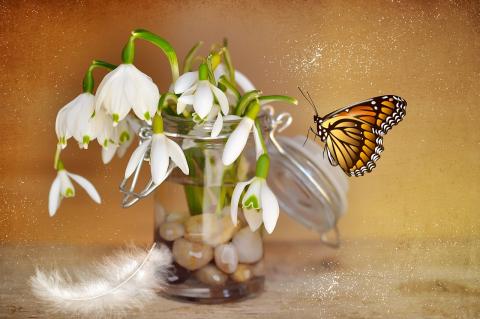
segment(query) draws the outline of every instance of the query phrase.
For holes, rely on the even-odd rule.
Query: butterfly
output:
[[[375,162],[380,158],[380,153],[384,150],[383,143],[383,137],[392,127],[396,125],[405,117],[407,103],[402,97],[394,95],[385,95],[376,97],[344,107],[321,117],[309,93],[305,93],[299,88],[302,94],[315,111],[313,119],[316,126],[316,130],[310,127],[306,137],[311,132],[325,143],[324,153],[327,153],[328,160],[334,166],[339,165],[348,176],[362,176],[366,173],[372,171],[376,166]]]

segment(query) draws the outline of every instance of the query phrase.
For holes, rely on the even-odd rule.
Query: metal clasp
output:
[[[140,192],[136,192],[135,190],[139,175],[145,161],[146,162],[150,162],[150,147],[145,154],[143,159],[136,168],[134,173],[132,177],[130,178],[124,178],[120,184],[120,191],[124,194],[122,202],[122,207],[125,208],[131,207],[133,205],[141,199],[146,197],[152,193],[160,184],[155,184],[151,177],[146,185]],[[151,140],[152,136],[152,132],[151,127],[142,127],[139,132],[140,144],[144,143]],[[165,179],[169,176],[175,167],[175,165],[170,161],[169,167],[166,174]],[[131,179],[131,183],[130,186],[127,186],[128,182]]]

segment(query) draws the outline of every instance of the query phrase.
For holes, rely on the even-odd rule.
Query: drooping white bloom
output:
[[[168,138],[162,133],[155,133],[151,139],[140,144],[132,154],[127,166],[125,173],[125,178],[129,178],[133,173],[143,159],[149,148],[150,148],[150,162],[152,179],[155,184],[161,184],[166,177],[170,159],[179,167],[184,174],[189,175],[189,168],[184,154],[180,146],[172,140]]]
[[[95,202],[101,204],[101,199],[98,193],[95,188],[88,180],[81,176],[71,173],[67,172],[64,168],[60,168],[57,173],[57,175],[52,184],[50,189],[49,196],[49,212],[50,216],[54,216],[63,198],[67,198],[75,196],[75,190],[73,185],[70,179],[71,178],[80,185]]]
[[[227,166],[232,164],[239,156],[242,152],[248,140],[249,135],[252,130],[254,126],[254,120],[246,116],[242,118],[239,124],[231,134],[226,142],[222,157],[222,162]]]
[[[94,95],[90,93],[87,92],[80,94],[77,98],[72,101],[73,107],[70,115],[72,118],[72,134],[79,144],[80,147],[86,149],[88,148],[88,143],[96,138],[96,130],[94,121],[92,117],[94,113]]]
[[[217,137],[220,133],[223,127],[223,124],[224,120],[240,119],[238,118],[241,118],[235,115],[227,115],[229,110],[228,109],[221,109],[220,105],[214,104],[214,105],[206,119],[207,122],[214,122],[212,128],[211,133],[211,137]]]
[[[210,113],[214,103],[214,97],[216,98],[224,115],[228,115],[229,105],[226,94],[207,80],[198,80],[198,71],[184,73],[178,78],[174,85],[174,94],[181,94],[177,102],[177,113],[180,114],[184,111],[187,105],[192,105],[194,110],[201,119],[205,118]]]
[[[138,118],[151,124],[151,120],[157,109],[159,98],[160,97],[158,88],[151,78],[139,70],[132,64],[122,64],[106,75],[98,87],[95,102],[95,111],[102,109],[112,117],[114,126],[124,119],[132,108]]]
[[[269,187],[265,179],[261,177],[255,177],[249,181],[237,183],[233,192],[231,202],[231,215],[232,221],[236,226],[237,222],[238,207],[240,200],[240,198],[245,188],[248,187],[241,201],[242,206],[245,218],[252,231],[255,231],[261,224],[260,220],[262,221],[268,233],[272,233],[276,225],[279,215],[279,205],[276,197]]]
[[[88,148],[88,143],[96,137],[96,132],[94,123],[91,116],[94,114],[94,95],[88,92],[84,92],[71,101],[60,110],[57,115],[55,129],[60,145],[64,148],[66,147],[68,139],[73,136],[77,141],[81,148]]]
[[[104,164],[108,164],[113,158],[116,153],[120,158],[123,157],[126,152],[127,151],[140,127],[136,121],[132,116],[128,115],[124,120],[120,121],[116,127],[113,127],[113,131],[110,131],[107,133],[112,135],[108,136],[108,140],[104,138],[104,142],[102,145],[102,160]]]

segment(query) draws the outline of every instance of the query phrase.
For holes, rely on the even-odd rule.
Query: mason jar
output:
[[[177,169],[173,169],[167,180],[155,189],[154,202],[154,239],[156,243],[165,245],[171,250],[174,261],[167,277],[167,286],[162,292],[166,297],[194,302],[215,303],[236,300],[255,295],[263,290],[265,278],[263,227],[256,231],[251,231],[240,208],[238,224],[234,225],[230,216],[230,202],[233,190],[237,182],[251,179],[255,173],[255,148],[252,133],[241,156],[230,166],[224,166],[221,159],[226,141],[240,120],[225,121],[221,133],[215,138],[210,137],[212,127],[209,122],[200,125],[189,119],[164,114],[164,126],[165,134],[176,141],[183,148],[189,167],[190,175],[184,175]],[[304,225],[319,232],[324,243],[338,247],[338,233],[336,229],[337,220],[345,212],[347,183],[344,174],[321,158],[321,147],[312,142],[303,143],[302,138],[283,137],[276,139],[275,134],[291,124],[291,116],[285,113],[274,118],[273,109],[265,106],[259,117],[272,162],[268,182],[278,199],[282,210]],[[333,231],[334,238],[327,237]]]
[[[240,208],[238,224],[234,226],[230,214],[230,202],[233,190],[237,182],[247,180],[254,176],[255,170],[254,144],[252,135],[249,139],[241,156],[231,166],[225,166],[222,162],[223,150],[228,137],[239,123],[239,120],[226,120],[220,134],[215,138],[210,137],[212,127],[210,123],[198,124],[191,120],[174,116],[164,115],[164,131],[183,148],[189,167],[189,175],[184,175],[178,170],[173,170],[168,179],[157,188],[154,195],[155,207],[155,221],[154,238],[155,242],[167,245],[171,250],[174,262],[167,278],[168,283],[164,293],[170,297],[203,302],[219,302],[238,299],[261,292],[264,284],[263,238],[262,229],[252,232],[243,217]],[[263,113],[259,118],[265,136],[268,136],[270,120],[268,113]]]

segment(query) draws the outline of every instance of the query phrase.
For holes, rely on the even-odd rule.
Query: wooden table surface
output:
[[[266,290],[260,296],[239,302],[220,305],[199,305],[177,302],[160,298],[142,310],[129,313],[127,318],[223,318],[439,318],[480,318],[480,239],[459,241],[451,240],[411,240],[382,242],[375,240],[348,241],[338,251],[313,242],[291,243],[269,242],[266,246],[267,276]],[[72,318],[67,315],[47,313],[45,307],[32,297],[27,282],[35,267],[56,265],[67,269],[97,260],[111,251],[113,247],[47,246],[0,246],[0,318]]]

